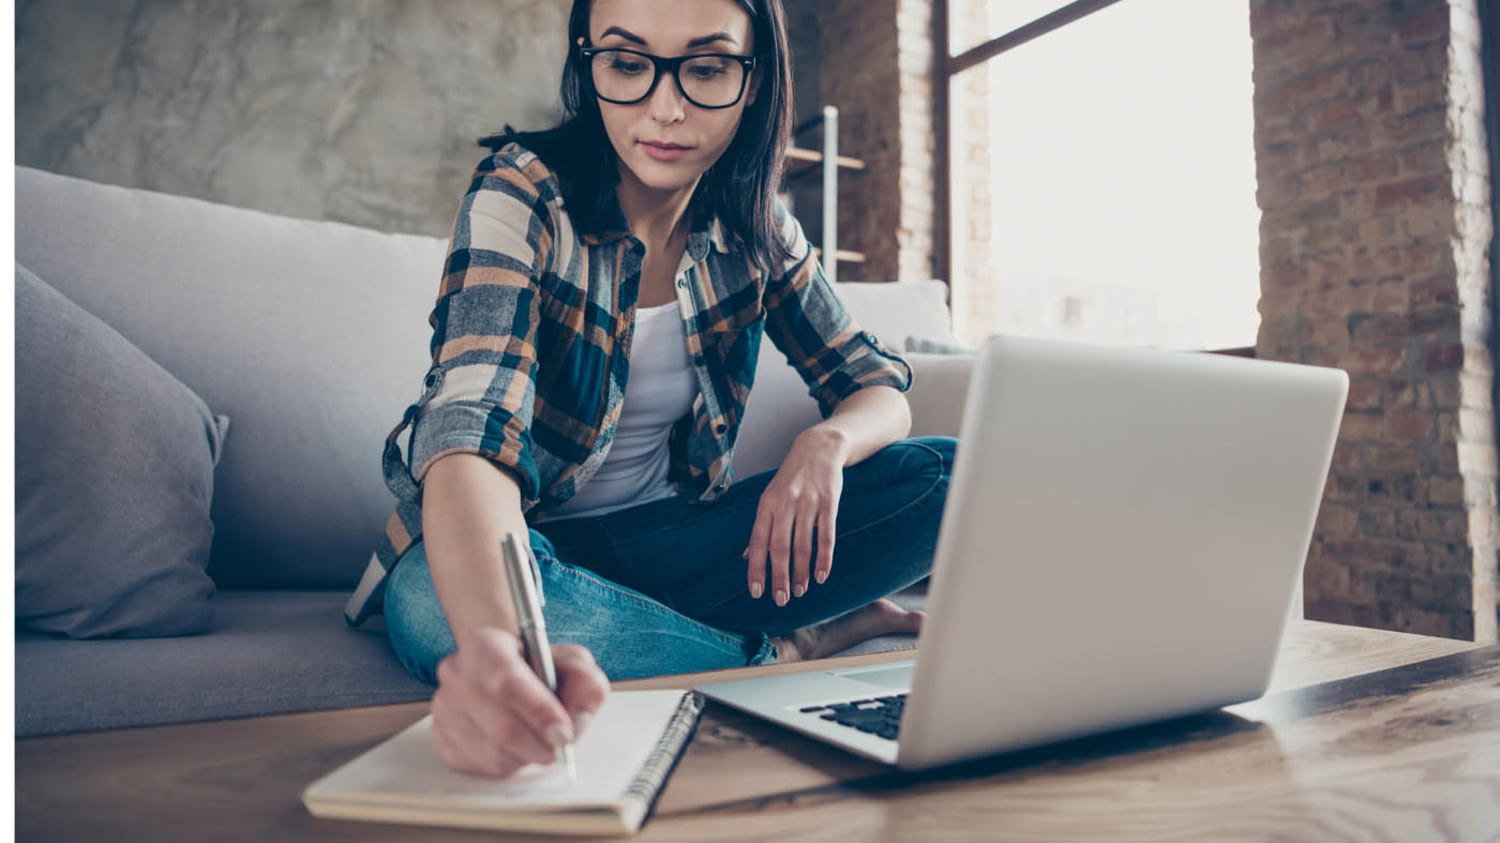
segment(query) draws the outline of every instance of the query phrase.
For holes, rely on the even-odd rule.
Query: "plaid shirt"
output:
[[[558,179],[535,154],[514,142],[480,162],[458,212],[436,306],[430,315],[432,362],[420,397],[386,440],[384,478],[399,502],[345,614],[351,625],[382,609],[384,576],[421,536],[420,483],[435,458],[454,453],[483,454],[517,481],[526,515],[547,512],[570,498],[602,465],[621,416],[645,245],[631,235],[617,204],[604,235],[579,235],[563,206]],[[797,221],[777,204],[781,232],[794,257],[775,273],[760,272],[726,237],[717,219],[695,214],[675,290],[699,389],[691,409],[670,431],[670,479],[678,492],[692,492],[702,504],[716,500],[730,486],[735,442],[752,385],[763,331],[795,366],[826,419],[843,399],[862,387],[879,384],[907,391],[913,377],[906,361],[856,326],[825,278]],[[402,457],[398,436],[410,426],[406,461]]]

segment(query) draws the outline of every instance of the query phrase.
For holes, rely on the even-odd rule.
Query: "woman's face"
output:
[[[648,98],[629,106],[598,100],[606,132],[623,166],[622,178],[632,174],[645,188],[675,192],[693,186],[700,176],[717,161],[733,140],[745,108],[753,101],[758,72],[747,81],[744,95],[731,108],[705,109],[687,100],[670,74],[663,72]],[[704,53],[753,55],[751,18],[732,0],[595,0],[591,11],[589,30],[592,47],[625,48],[665,58]],[[683,67],[683,84],[689,84],[690,67]],[[648,79],[651,72],[649,62],[643,68]],[[620,69],[641,72],[635,66]]]

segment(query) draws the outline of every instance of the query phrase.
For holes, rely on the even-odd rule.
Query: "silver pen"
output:
[[[542,611],[545,601],[541,588],[540,570],[529,548],[517,533],[508,533],[500,539],[507,577],[515,608],[521,638],[525,645],[528,664],[553,694],[557,694],[557,678]],[[576,782],[576,767],[573,748],[569,745],[557,748],[555,760],[565,766],[570,783]]]

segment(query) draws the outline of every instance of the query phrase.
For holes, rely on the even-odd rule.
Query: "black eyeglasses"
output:
[[[671,74],[684,97],[695,106],[707,109],[723,109],[735,105],[742,97],[749,77],[756,64],[756,57],[714,53],[685,55],[673,58],[665,58],[625,48],[593,48],[579,46],[579,54],[589,65],[595,96],[607,102],[626,105],[638,103],[650,97],[663,73]]]

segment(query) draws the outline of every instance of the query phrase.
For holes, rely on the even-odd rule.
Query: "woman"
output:
[[[495,135],[459,211],[439,300],[431,316],[433,364],[422,395],[387,443],[386,475],[401,504],[361,593],[371,603],[382,595],[391,644],[409,672],[439,687],[433,699],[434,741],[445,762],[462,771],[501,777],[577,738],[608,692],[607,680],[819,657],[885,632],[916,632],[922,619],[883,598],[928,574],[954,449],[951,438],[909,439],[906,362],[853,325],[821,273],[798,224],[773,199],[791,115],[786,37],[780,0],[574,0],[562,88],[568,119],[554,131]],[[787,355],[817,398],[825,420],[801,434],[778,469],[731,483],[730,461],[763,332]],[[501,536],[525,534],[539,563],[559,682],[552,696],[525,664],[499,555]],[[394,443],[410,423],[409,463]]]

